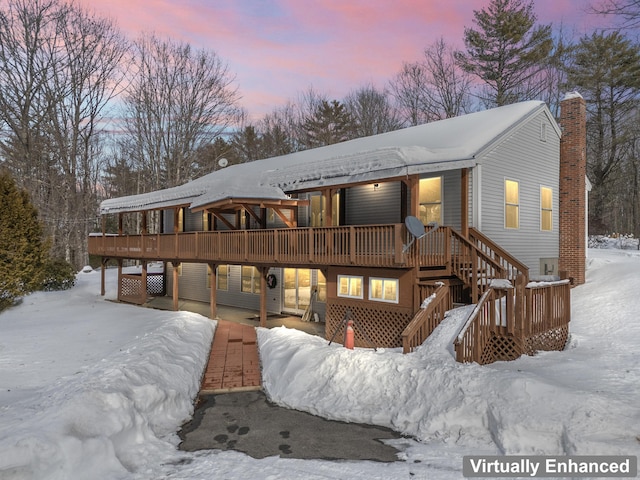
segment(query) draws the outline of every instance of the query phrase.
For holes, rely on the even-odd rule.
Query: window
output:
[[[241,266],[241,291],[245,293],[249,293],[260,294],[260,276],[259,272],[257,268],[252,266]]]
[[[432,178],[428,178],[420,179],[419,186],[419,200],[420,206],[419,217],[425,226],[431,222],[442,223],[442,177],[434,177]]]
[[[338,297],[343,297],[363,299],[363,277],[357,276],[338,275],[338,291],[337,293]]]
[[[229,281],[229,265],[220,265],[215,269],[217,270],[216,279],[216,289],[224,291],[228,291]]]
[[[325,302],[326,304],[327,298],[327,287],[326,278],[324,274],[319,270],[317,270],[317,300],[320,302]]]
[[[519,184],[517,181],[509,180],[505,180],[505,228],[510,228],[515,229],[519,228]]]
[[[551,231],[553,227],[553,210],[552,206],[553,204],[553,200],[552,189],[547,187],[541,187],[540,190],[541,219],[541,231]]]
[[[399,279],[377,278],[372,277],[369,281],[369,300],[394,303],[398,303],[399,283]]]

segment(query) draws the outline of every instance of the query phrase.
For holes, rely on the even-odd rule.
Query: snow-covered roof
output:
[[[474,166],[482,153],[496,144],[505,134],[541,109],[548,110],[543,101],[528,101],[372,136],[239,165],[232,165],[199,178],[181,186],[143,194],[104,200],[101,205],[101,214],[166,208],[183,205],[196,208],[231,198],[252,198],[277,201],[289,198],[285,192],[376,180]]]

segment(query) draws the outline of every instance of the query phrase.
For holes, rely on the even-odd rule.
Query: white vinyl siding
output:
[[[540,273],[540,258],[555,258],[559,256],[558,209],[552,210],[552,231],[540,231],[540,185],[552,188],[552,205],[558,205],[559,179],[559,162],[560,140],[551,124],[547,128],[546,142],[540,140],[540,121],[550,122],[542,111],[537,116],[520,125],[497,146],[479,158],[482,174],[473,176],[474,180],[482,181],[481,187],[475,186],[479,197],[478,214],[482,232],[528,266],[532,276]],[[519,229],[505,229],[504,179],[516,179],[519,183]],[[472,193],[472,199],[478,200]]]

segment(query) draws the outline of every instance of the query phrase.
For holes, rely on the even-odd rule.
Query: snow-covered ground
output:
[[[258,329],[265,391],[276,403],[333,419],[388,426],[408,436],[393,443],[402,450],[396,463],[308,461],[275,457],[258,460],[237,452],[207,451],[192,453],[178,451],[177,431],[193,412],[193,403],[216,323],[189,312],[164,312],[109,302],[99,295],[100,273],[79,273],[77,285],[71,291],[31,294],[22,304],[0,314],[0,479],[35,479],[328,479],[461,478],[462,455],[504,454],[597,455],[616,454],[639,455],[640,446],[640,251],[613,249],[590,249],[586,284],[572,290],[572,319],[568,349],[486,366],[455,363],[451,345],[467,309],[454,310],[433,335],[414,354],[402,355],[397,349],[353,351],[292,329]],[[107,286],[115,290],[114,272],[109,272]],[[115,296],[115,291],[108,291],[107,300]]]

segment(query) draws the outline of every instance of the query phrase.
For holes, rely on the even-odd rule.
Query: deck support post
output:
[[[106,292],[106,271],[105,273],[107,263],[109,259],[105,257],[101,257],[101,296],[105,296]]]
[[[267,295],[267,282],[266,278],[268,274],[269,268],[267,267],[261,267],[260,284],[260,326],[266,328],[267,324],[267,311],[266,307]]]
[[[147,303],[147,261],[142,259],[141,283],[140,300],[141,304]]]
[[[216,268],[217,268],[215,263],[209,263],[208,265],[210,269],[210,316],[211,319],[217,319],[217,274]]]
[[[173,311],[178,311],[179,289],[179,279],[178,270],[181,262],[171,262],[173,267],[173,280],[172,291],[173,307]]]
[[[117,279],[118,277],[117,296],[117,300],[122,302],[122,259],[119,258],[117,261],[118,265],[118,272]]]

